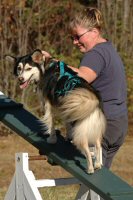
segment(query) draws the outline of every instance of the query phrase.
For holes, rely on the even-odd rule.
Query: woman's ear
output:
[[[93,28],[92,31],[93,32],[96,34],[99,34],[99,30],[97,28]]]

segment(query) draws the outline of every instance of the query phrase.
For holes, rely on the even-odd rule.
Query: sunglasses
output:
[[[89,30],[84,33],[80,35],[75,35],[71,36],[71,38],[73,41],[78,40],[78,42],[80,38],[88,32],[91,30]]]

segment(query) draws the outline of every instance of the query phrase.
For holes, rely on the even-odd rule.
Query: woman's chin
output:
[[[85,53],[87,51],[85,49],[81,47],[80,49],[79,47],[79,49],[81,53]]]
[[[85,53],[86,51],[87,50],[83,47],[85,46],[79,45],[78,48],[79,49],[81,53]]]

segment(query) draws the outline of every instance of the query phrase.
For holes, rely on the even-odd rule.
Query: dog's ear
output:
[[[14,64],[16,61],[17,60],[16,57],[8,55],[5,55],[4,58],[5,60],[9,61],[9,62]]]
[[[19,76],[17,74],[17,67],[16,66],[17,58],[13,56],[7,55],[6,56],[5,54],[4,59],[13,65],[14,65],[13,73],[15,76]]]
[[[41,51],[42,50],[37,49],[31,54],[32,60],[36,63],[41,64],[44,60],[43,59],[43,55]]]

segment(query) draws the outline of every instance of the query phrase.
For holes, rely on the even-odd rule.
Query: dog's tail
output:
[[[96,144],[96,141],[99,140],[100,142],[105,132],[106,128],[106,120],[104,115],[102,111],[97,107],[93,113],[91,113],[91,115],[87,117],[83,120],[77,122],[75,126],[73,128],[73,136],[72,134],[74,144],[80,149],[82,149],[84,144],[86,143],[86,139],[88,144]]]
[[[59,111],[61,112],[61,114],[62,118],[66,120],[64,121],[70,122],[78,120],[81,120],[89,116],[99,105],[99,101],[95,94],[88,90],[83,88],[77,88],[77,89],[70,91],[66,96],[62,98],[61,96],[60,101]]]

